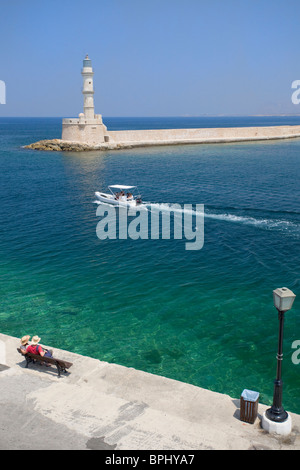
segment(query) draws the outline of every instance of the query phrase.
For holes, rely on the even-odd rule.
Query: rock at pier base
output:
[[[115,150],[120,149],[131,148],[134,146],[130,143],[112,143],[94,144],[90,144],[77,142],[67,141],[59,139],[54,139],[50,140],[43,140],[24,146],[23,148],[36,150],[49,151],[59,151],[80,152],[100,150]]]
[[[53,139],[51,140],[43,140],[24,146],[24,148],[36,150],[53,151],[71,151],[75,152],[88,151],[94,150],[98,147],[101,148],[101,146],[93,146],[88,144],[75,142],[71,142],[65,141],[58,139]]]

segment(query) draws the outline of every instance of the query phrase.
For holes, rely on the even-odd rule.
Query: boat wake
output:
[[[216,208],[212,209],[208,207],[204,206],[204,215],[205,219],[217,220],[223,222],[248,225],[265,230],[278,231],[282,233],[296,238],[300,238],[300,214],[291,214],[298,216],[299,220],[290,220],[286,217],[282,219],[282,213],[278,213],[270,211],[265,212],[258,210],[253,210],[251,215],[245,215],[243,212],[247,210],[239,209],[235,209],[231,208],[231,211]],[[174,217],[178,216],[182,217],[182,214],[188,214],[194,216],[202,216],[203,213],[194,209],[186,208],[187,204],[180,207],[180,204],[144,202],[136,208],[139,210],[147,210],[150,212],[168,212],[173,213]],[[95,200],[95,204],[106,204],[100,201]]]
[[[254,215],[247,215],[239,213],[240,210],[225,211],[221,209],[213,210],[205,206],[204,207],[204,215],[205,219],[210,219],[222,221],[230,223],[242,224],[268,230],[275,230],[293,236],[300,238],[300,221],[290,220],[287,218],[274,217],[276,213],[272,213],[272,217],[268,214],[260,215],[264,211],[254,210],[252,211],[257,213]],[[202,215],[202,211],[201,213],[193,209],[188,209],[183,206],[182,209],[174,209],[172,204],[168,204],[164,203],[160,204],[156,204],[144,203],[150,205],[151,210],[171,211],[178,214],[187,213],[193,215]]]
[[[292,234],[300,236],[300,223],[296,223],[292,221],[283,219],[275,219],[263,217],[256,217],[239,215],[228,213],[221,213],[205,212],[205,217],[209,218],[228,222],[244,224],[249,225],[268,230],[273,230],[289,232],[289,234]]]

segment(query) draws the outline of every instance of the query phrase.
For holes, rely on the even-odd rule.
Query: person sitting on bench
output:
[[[21,338],[21,346],[16,350],[23,356],[25,356],[26,362],[26,368],[28,368],[29,363],[35,363],[37,362],[48,367],[55,365],[57,369],[59,378],[61,376],[61,372],[67,373],[67,369],[69,369],[73,364],[67,361],[59,359],[53,357],[53,350],[48,350],[39,345],[40,338],[38,336],[34,336],[31,341],[32,344],[29,345],[30,336],[26,335]]]
[[[34,354],[52,358],[52,352],[53,351],[44,349],[38,344],[40,341],[42,339],[37,336],[33,336],[31,342],[32,344],[28,346],[27,345],[26,351],[31,353]]]
[[[21,343],[20,349],[22,353],[23,354],[25,355],[27,351],[27,347],[30,339],[30,335],[26,335],[22,337],[20,341]]]

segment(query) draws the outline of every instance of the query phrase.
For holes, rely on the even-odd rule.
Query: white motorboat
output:
[[[109,204],[123,206],[136,206],[142,203],[141,195],[134,195],[137,191],[137,186],[113,185],[107,186],[111,193],[95,192],[97,199],[98,200],[104,203]]]

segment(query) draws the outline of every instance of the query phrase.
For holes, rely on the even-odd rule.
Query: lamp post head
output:
[[[277,288],[277,289],[273,291],[273,295],[274,305],[278,311],[283,312],[285,312],[291,309],[295,298],[296,296],[291,290],[285,287],[281,287],[283,288]]]

